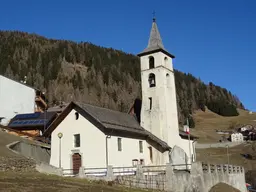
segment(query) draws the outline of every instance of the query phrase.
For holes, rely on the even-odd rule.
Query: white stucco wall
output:
[[[191,164],[196,161],[196,157],[195,146],[194,142],[191,139],[190,141],[185,139],[180,138],[182,139],[181,140],[178,144],[173,147],[171,153],[170,152],[171,159],[171,163],[176,166],[173,167],[176,169],[189,169],[191,168]],[[189,151],[189,147],[190,149],[192,151]]]
[[[235,133],[231,134],[231,141],[234,142],[242,142],[243,141],[243,137],[242,133]]]
[[[191,164],[196,157],[195,150],[195,143],[193,143],[193,140],[188,141],[190,140],[180,138],[180,142],[178,142],[177,146],[178,146],[184,150],[188,157],[188,164]],[[189,145],[190,147],[190,152],[189,149]],[[191,156],[189,155],[190,153],[191,155]]]
[[[141,67],[142,98],[141,121],[141,126],[143,127],[164,141],[171,147],[178,146],[182,148],[187,154],[189,157],[189,147],[188,140],[181,139],[179,132],[178,115],[176,94],[175,79],[173,71],[173,67],[172,58],[161,52],[159,52],[148,55],[140,57]],[[154,162],[157,162],[157,164],[165,164],[169,157],[161,153],[154,156],[155,158]],[[155,77],[156,87],[149,87],[148,78],[150,73],[154,73]],[[155,68],[149,70],[149,58],[153,56],[154,58]],[[150,111],[150,104],[149,97],[152,97],[152,108]],[[193,150],[191,150],[191,154],[193,154]]]
[[[61,167],[64,169],[73,169],[72,162],[72,154],[77,152],[81,154],[82,158],[82,166],[87,167],[105,167],[106,163],[105,158],[106,155],[105,150],[105,135],[97,128],[92,125],[87,119],[83,118],[80,114],[78,120],[75,119],[75,110],[72,110],[69,114],[57,127],[51,134],[51,153],[50,164],[56,167],[59,167],[59,142],[58,133],[62,132],[63,136],[61,139]],[[80,147],[74,147],[74,134],[80,134]]]
[[[169,70],[173,70],[173,67],[172,58],[168,56],[161,52],[156,52],[158,53],[155,53],[147,55],[141,57],[141,71],[147,70],[149,69],[149,65],[148,61],[150,56],[153,56],[155,61],[155,67],[163,66],[169,69]],[[167,60],[164,59],[167,58]]]
[[[2,124],[4,125],[8,124],[9,120],[15,116],[16,115],[15,111],[17,114],[28,113],[34,113],[35,109],[35,91],[34,89],[21,84],[17,82],[11,80],[5,77],[0,75],[0,117],[4,117],[7,118],[2,120]]]
[[[174,76],[172,65],[172,60],[173,59],[161,52],[157,52],[159,53],[155,53],[141,57],[141,71],[142,93],[142,99],[141,122],[141,126],[150,131],[155,135],[161,139],[165,141],[172,147],[179,141],[179,133],[178,118],[177,109],[176,92]],[[149,87],[148,77],[151,72],[155,74],[156,87]],[[149,70],[149,57],[154,57],[155,64],[155,68]],[[153,109],[149,110],[149,97],[152,97],[152,108]]]
[[[137,158],[139,162],[141,158],[142,159],[143,159],[146,165],[147,165],[151,164],[148,146],[147,142],[145,140],[141,140],[129,138],[125,138],[113,136],[110,136],[112,137],[108,139],[109,159],[109,165],[121,167],[128,166],[132,166],[132,160]],[[119,138],[123,138],[121,139],[122,143],[122,151],[118,151],[118,143],[117,139]],[[142,141],[143,147],[143,153],[140,153],[139,148],[139,141]]]
[[[75,110],[72,110],[69,114],[57,127],[51,134],[51,153],[50,164],[56,167],[59,167],[59,139],[57,135],[61,132],[63,136],[61,140],[61,167],[64,169],[72,169],[72,153],[79,152],[82,156],[82,165],[86,168],[102,168],[106,167],[106,139],[106,135],[97,128],[81,115],[80,114],[78,120],[75,119]],[[150,164],[150,159],[147,141],[143,140],[143,153],[140,153],[139,148],[139,140],[135,139],[112,136],[108,139],[108,164],[115,167],[124,166],[132,166],[132,159],[144,159],[145,165]],[[80,147],[76,148],[74,146],[74,134],[80,134]],[[122,151],[118,151],[118,145],[117,138],[122,138]]]

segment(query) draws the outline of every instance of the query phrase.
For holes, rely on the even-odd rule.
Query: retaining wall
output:
[[[201,162],[197,162],[192,164],[190,171],[186,170],[181,171],[172,169],[174,166],[170,164],[167,164],[164,169],[161,167],[157,168],[160,170],[153,169],[149,172],[144,170],[149,168],[146,166],[138,166],[135,172],[130,171],[130,175],[124,175],[128,173],[126,170],[123,174],[121,171],[119,175],[115,175],[115,168],[109,166],[107,170],[103,171],[101,176],[97,178],[97,176],[87,176],[85,169],[82,167],[80,168],[78,176],[82,178],[100,179],[101,180],[112,181],[117,184],[125,185],[128,187],[139,188],[154,189],[166,191],[185,192],[207,192],[214,186],[219,183],[225,183],[243,192],[247,192],[245,181],[244,168],[239,166],[225,165],[218,165],[202,164]]]
[[[19,142],[15,142],[7,146],[7,147],[15,152],[20,154],[26,157],[34,159],[37,162],[43,162],[49,164],[50,160],[50,147],[44,146],[22,141],[17,141]]]

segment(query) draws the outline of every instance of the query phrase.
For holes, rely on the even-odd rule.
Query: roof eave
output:
[[[151,54],[158,52],[161,52],[167,55],[173,59],[176,57],[165,50],[161,48],[157,48],[159,49],[156,49],[148,51],[144,51],[136,55],[140,57],[143,56]]]

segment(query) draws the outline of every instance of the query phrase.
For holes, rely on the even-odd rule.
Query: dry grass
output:
[[[206,162],[214,164],[228,164],[228,159],[230,164],[243,166],[245,169],[245,171],[252,170],[256,170],[256,155],[252,148],[252,144],[250,143],[245,143],[247,144],[242,144],[238,146],[230,148],[227,151],[227,148],[216,148],[202,149],[198,149],[196,150],[197,154],[197,160],[199,161]],[[254,160],[250,160],[245,158],[240,154],[250,154],[254,156]]]
[[[250,115],[248,111],[242,110],[239,109],[239,116],[231,117],[226,117],[220,116],[214,113],[207,109],[206,108],[206,112],[200,111],[195,112],[195,114],[193,115],[196,125],[195,129],[191,129],[191,134],[192,134],[199,137],[198,142],[201,143],[210,143],[217,142],[221,139],[220,135],[216,133],[216,129],[219,130],[228,130],[231,125],[243,124],[247,124],[256,125],[256,113],[251,114]]]
[[[216,185],[208,192],[240,192],[240,191],[228,185],[223,183],[220,183]]]
[[[17,156],[21,157],[20,155],[16,154],[9,150],[6,146],[7,145],[11,143],[16,141],[20,141],[24,139],[18,136],[12,135],[5,132],[1,129],[0,130],[0,156],[5,157],[17,157]]]
[[[199,161],[214,164],[228,164],[228,160],[229,160],[229,164],[242,166],[245,168],[245,172],[248,180],[247,182],[251,181],[252,183],[252,179],[247,173],[247,172],[252,170],[256,170],[256,157],[255,159],[256,153],[252,150],[251,143],[247,143],[249,144],[242,144],[238,146],[230,148],[228,150],[225,148],[216,148],[202,149],[198,149],[196,150],[197,154],[197,161]],[[225,184],[218,184],[212,188],[211,192],[236,192],[238,191],[229,186]],[[254,156],[254,160],[250,160],[245,158],[240,154],[250,154]]]
[[[256,125],[256,113],[251,114],[247,111],[239,110],[239,116],[233,117],[223,117],[216,114],[206,109],[206,112],[198,111],[193,115],[195,120],[196,125],[196,129],[191,129],[192,134],[199,137],[198,142],[201,143],[213,143],[217,142],[221,139],[221,135],[217,134],[215,130],[230,130],[230,125],[247,124]],[[246,172],[250,170],[256,170],[256,158],[252,160],[245,159],[241,154],[250,154],[256,156],[256,152],[252,148],[252,143],[246,143],[238,146],[227,149],[228,148],[220,148],[198,149],[196,150],[197,154],[197,160],[202,161],[207,163],[218,164],[227,164],[227,163],[235,165],[239,165],[244,167]],[[216,186],[210,191],[214,192],[221,191],[219,192],[226,191],[236,191],[235,189],[229,188],[228,190],[228,186],[224,184],[220,184]]]
[[[128,191],[137,192],[143,192],[143,190],[140,190],[115,186],[109,186],[105,183],[101,182],[90,182],[86,180],[82,179],[74,178],[66,178],[55,176],[51,176],[43,174],[37,173],[31,173],[25,172],[27,173],[5,172],[0,172],[0,191],[7,192],[83,192],[130,192]]]

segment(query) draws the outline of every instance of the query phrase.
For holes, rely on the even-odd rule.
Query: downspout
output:
[[[109,135],[107,135],[106,138],[106,169],[108,166],[108,139],[112,137]]]

